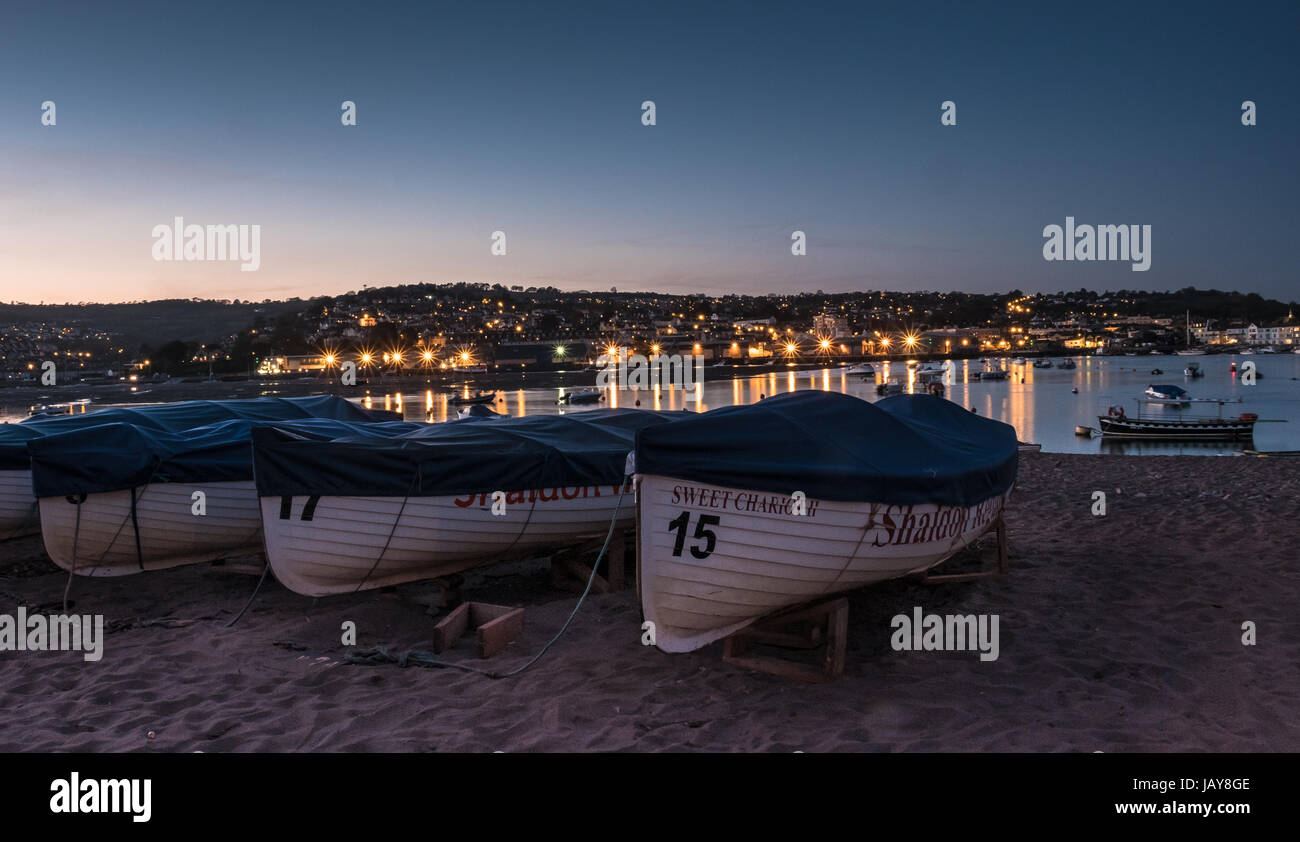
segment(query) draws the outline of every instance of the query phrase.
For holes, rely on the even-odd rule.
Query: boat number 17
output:
[[[692,546],[689,551],[696,559],[704,559],[713,553],[716,547],[716,533],[707,527],[720,525],[720,517],[716,515],[701,514],[697,522],[693,536],[695,540],[705,542],[701,545]],[[680,515],[669,523],[669,531],[675,531],[676,535],[672,555],[680,558],[686,540],[690,517],[690,512],[682,511]]]

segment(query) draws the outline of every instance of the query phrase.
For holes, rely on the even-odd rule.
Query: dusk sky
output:
[[[1296,298],[1300,202],[1299,3],[897,3],[643,3],[219,4],[6,2],[0,35],[0,299],[34,302],[306,297],[394,283],[467,281],[598,289],[754,293],[873,289],[973,291],[1209,287]],[[1128,262],[1049,263],[1042,258],[1043,228],[1070,215],[1080,223],[1152,225],[1151,269],[1133,273]],[[151,230],[178,216],[188,223],[261,225],[261,269],[243,273],[236,262],[155,262]],[[808,256],[791,256],[791,231],[807,231]],[[956,102],[957,126],[939,125],[943,100]],[[357,103],[357,126],[339,122],[343,100]],[[1256,102],[1258,125],[1242,126],[1242,101]],[[507,235],[507,255],[489,253],[494,229]],[[655,101],[657,126],[642,126],[642,101]],[[56,102],[57,125],[40,123],[45,100]]]

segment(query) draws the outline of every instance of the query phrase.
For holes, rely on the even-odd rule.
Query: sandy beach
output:
[[[227,627],[247,601],[258,579],[216,564],[114,579],[74,579],[70,612],[105,614],[104,659],[88,664],[79,653],[0,652],[0,704],[6,712],[0,747],[4,751],[771,751],[1298,751],[1300,632],[1292,614],[1300,599],[1295,517],[1300,478],[1295,460],[1235,457],[1025,455],[1008,515],[1011,575],[977,582],[937,585],[898,580],[851,593],[847,669],[839,681],[809,686],[723,664],[720,643],[683,656],[641,645],[640,614],[633,590],[588,597],[571,627],[539,663],[517,677],[495,680],[455,670],[348,664],[341,626],[355,621],[358,648],[429,649],[433,625],[441,614],[439,588],[431,582],[314,601],[291,593],[270,578],[239,624]],[[445,657],[504,672],[532,657],[561,627],[577,596],[551,586],[545,558],[490,567],[467,577],[464,598],[527,607],[525,634],[500,656],[479,662],[465,640]],[[890,646],[891,618],[918,606],[928,613],[991,613],[1000,616],[1000,657],[985,663],[973,652],[896,652]],[[60,612],[67,576],[45,558],[39,537],[0,543],[0,612]],[[1242,645],[1244,621],[1257,624],[1258,645]],[[1107,494],[1107,515],[1092,515],[1094,490]]]

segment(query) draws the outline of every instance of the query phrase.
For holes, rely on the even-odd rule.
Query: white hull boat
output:
[[[721,408],[669,427],[644,431],[637,440],[638,567],[642,609],[658,647],[667,652],[688,652],[714,642],[765,616],[846,590],[929,570],[998,525],[1012,487],[1019,458],[1015,431],[1010,426],[974,415],[941,398],[912,395],[887,398],[874,404],[841,394],[807,391],[779,395],[757,404]]]
[[[494,419],[490,423],[435,425],[415,430],[371,431],[344,437],[313,437],[292,426],[266,425],[253,432],[253,457],[268,563],[287,588],[307,596],[335,595],[444,576],[545,549],[564,547],[605,536],[618,511],[617,529],[631,527],[637,514],[629,482],[624,486],[626,462],[639,430],[693,414],[624,409],[597,409],[569,415]]]
[[[251,429],[261,421],[245,417],[178,432],[144,429],[127,423],[114,423],[33,439],[28,444],[32,469],[30,493],[39,505],[41,535],[48,555],[61,568],[86,576],[118,576],[261,553],[262,547],[261,520],[251,458]],[[380,424],[309,418],[277,422],[313,430],[355,430],[372,426],[410,428],[427,426],[397,422]]]
[[[492,497],[486,494],[413,498],[344,496],[261,498],[261,514],[268,562],[279,581],[293,592],[312,597],[335,595],[444,576],[547,548],[564,546],[605,535],[620,501],[618,485],[611,486],[556,488],[506,493],[502,515],[494,515]],[[636,513],[630,486],[623,496],[617,528],[631,527]]]
[[[60,568],[85,576],[112,577],[261,553],[262,532],[255,488],[251,481],[211,483],[152,483],[136,489],[87,494],[85,498],[47,497],[39,500],[41,529],[47,554]],[[204,515],[194,514],[195,491],[203,493]],[[132,512],[132,493],[135,497],[135,516]]]
[[[771,613],[832,594],[928,570],[953,555],[992,527],[1004,511],[1005,495],[966,509],[931,505],[898,506],[806,499],[807,514],[790,514],[790,497],[644,475],[637,477],[640,520],[638,546],[642,603],[645,620],[654,623],[656,646],[667,652],[689,652],[718,640]],[[674,523],[686,522],[687,540],[678,545]],[[749,502],[758,501],[760,506],[749,511]],[[694,494],[693,502],[685,502],[687,492]]]
[[[96,426],[126,424],[144,429],[177,432],[231,419],[292,419],[333,418],[368,422],[398,419],[395,413],[363,410],[341,398],[325,396],[302,398],[264,398],[221,401],[191,401],[180,403],[109,408],[46,419],[34,419],[18,424],[0,426],[0,458],[4,466],[0,471],[0,540],[39,533],[41,517],[33,489],[27,443],[50,436],[70,434]]]
[[[0,470],[0,540],[35,534],[40,530],[38,507],[32,493],[31,470]]]

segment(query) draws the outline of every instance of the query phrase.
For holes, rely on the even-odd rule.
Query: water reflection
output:
[[[1252,387],[1232,375],[1229,355],[1198,357],[1205,376],[1194,379],[1182,377],[1183,361],[1170,358],[1075,358],[1076,369],[1061,369],[1057,357],[1052,368],[1036,368],[1004,358],[956,360],[942,378],[946,398],[963,407],[1013,425],[1021,440],[1041,443],[1045,451],[1125,454],[1230,453],[1249,447],[1259,450],[1300,450],[1300,355],[1253,356],[1261,376]],[[753,403],[773,395],[804,389],[834,391],[876,401],[878,385],[893,381],[909,393],[924,393],[934,375],[923,370],[944,365],[937,359],[910,366],[905,362],[874,362],[875,375],[850,374],[841,367],[731,374],[705,370],[705,381],[696,385],[695,401],[686,401],[684,391],[657,386],[638,390],[602,389],[603,400],[570,406],[558,403],[566,392],[590,390],[594,384],[531,388],[502,379],[483,390],[497,390],[489,405],[495,412],[513,416],[583,412],[602,407],[639,407],[643,409],[705,411],[715,407]],[[1125,405],[1131,414],[1136,412],[1135,400],[1153,380],[1152,368],[1166,369],[1156,382],[1181,383],[1193,396],[1244,400],[1232,413],[1247,411],[1261,416],[1253,443],[1106,442],[1073,435],[1076,425],[1095,427],[1110,405]],[[357,400],[367,408],[384,407],[415,421],[443,422],[457,418],[460,406],[451,400],[476,397],[480,386],[458,383],[453,386],[428,388],[416,383],[408,393],[396,388],[364,390]],[[29,411],[28,405],[5,407],[11,420],[21,420]],[[1210,404],[1193,404],[1187,414],[1215,414],[1218,408]],[[1004,380],[975,379],[989,370],[1009,373]],[[67,411],[86,411],[80,404]]]
[[[1154,362],[1131,358],[1076,358],[1075,369],[1059,369],[1060,358],[1053,358],[1053,368],[1035,368],[1030,361],[1022,365],[1006,358],[958,360],[941,376],[946,398],[981,415],[1014,425],[1021,440],[1042,443],[1045,451],[1136,454],[1161,453],[1232,453],[1251,444],[1154,442],[1114,443],[1074,436],[1075,425],[1095,426],[1109,405],[1126,404],[1136,412],[1134,401],[1151,381]],[[895,381],[908,393],[925,393],[943,361],[929,361],[910,367],[904,362],[873,363],[875,376],[848,375],[843,367],[721,376],[715,374],[696,386],[699,402],[687,402],[683,391],[662,387],[638,390],[605,389],[603,402],[573,406],[556,405],[562,389],[519,389],[510,393],[508,412],[512,415],[580,412],[603,406],[637,406],[644,409],[706,411],[713,407],[754,403],[771,395],[806,389],[834,391],[876,401],[878,384]],[[1228,359],[1202,358],[1208,376],[1187,382],[1189,391],[1204,397],[1246,398],[1250,410],[1267,419],[1300,418],[1300,371],[1300,356],[1256,357],[1267,375],[1253,387],[1245,387],[1228,372]],[[1259,424],[1253,447],[1262,450],[1300,450],[1300,423]],[[1006,380],[974,379],[985,371],[1007,371]],[[433,420],[446,419],[435,400]],[[1209,404],[1194,411],[1215,414]],[[1164,380],[1183,382],[1167,373]]]

